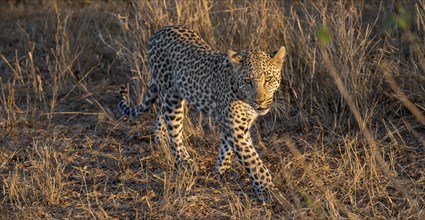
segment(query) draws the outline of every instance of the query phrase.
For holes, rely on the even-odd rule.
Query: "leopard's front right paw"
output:
[[[270,200],[270,193],[268,189],[262,186],[257,185],[253,184],[255,185],[253,187],[259,201],[264,202],[269,202]]]

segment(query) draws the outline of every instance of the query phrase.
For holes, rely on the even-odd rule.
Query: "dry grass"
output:
[[[347,1],[341,4],[334,1],[268,1],[244,0],[216,1],[200,0],[196,1],[143,1],[127,4],[110,1],[46,1],[17,3],[11,0],[0,8],[0,204],[0,219],[209,219],[213,218],[224,219],[425,219],[425,32],[425,1],[394,4],[389,1]],[[116,108],[119,84],[130,83],[134,103],[139,102],[149,79],[146,52],[146,39],[163,25],[185,24],[201,34],[213,47],[221,50],[251,48],[273,51],[283,44],[287,47],[289,55],[284,66],[283,81],[270,114],[258,120],[253,130],[259,153],[273,174],[275,183],[288,203],[275,201],[267,204],[257,203],[247,176],[236,162],[234,173],[227,182],[220,182],[212,174],[219,143],[219,125],[194,111],[187,120],[186,143],[200,169],[197,174],[191,170],[174,170],[168,145],[153,143],[154,111],[132,120],[123,120]]]

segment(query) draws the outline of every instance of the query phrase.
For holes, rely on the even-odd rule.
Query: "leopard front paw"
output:
[[[253,188],[256,194],[259,201],[264,202],[269,202],[271,198],[271,192],[274,191],[278,191],[278,190],[274,185],[272,182],[262,183],[261,183],[254,181],[253,184]]]
[[[266,202],[270,201],[270,193],[267,188],[261,187],[263,186],[254,185],[254,187],[253,187],[259,201],[262,202]]]

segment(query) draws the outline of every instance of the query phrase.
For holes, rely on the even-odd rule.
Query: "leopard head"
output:
[[[286,54],[286,49],[282,46],[276,54],[272,57],[264,52],[256,50],[250,51],[243,51],[237,52],[230,50],[228,52],[228,57],[233,66],[236,76],[236,83],[240,94],[245,101],[256,111],[258,115],[264,115],[268,113],[273,99],[273,95],[280,85],[282,65]]]

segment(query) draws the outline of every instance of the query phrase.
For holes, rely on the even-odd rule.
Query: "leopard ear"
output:
[[[278,52],[277,50],[277,52],[272,59],[273,59],[274,63],[279,67],[281,67],[283,63],[284,59],[286,55],[286,48],[283,46],[281,46],[279,50]]]
[[[242,58],[240,54],[235,51],[231,50],[228,50],[227,54],[230,61],[232,63],[236,65],[239,65],[241,61]]]

